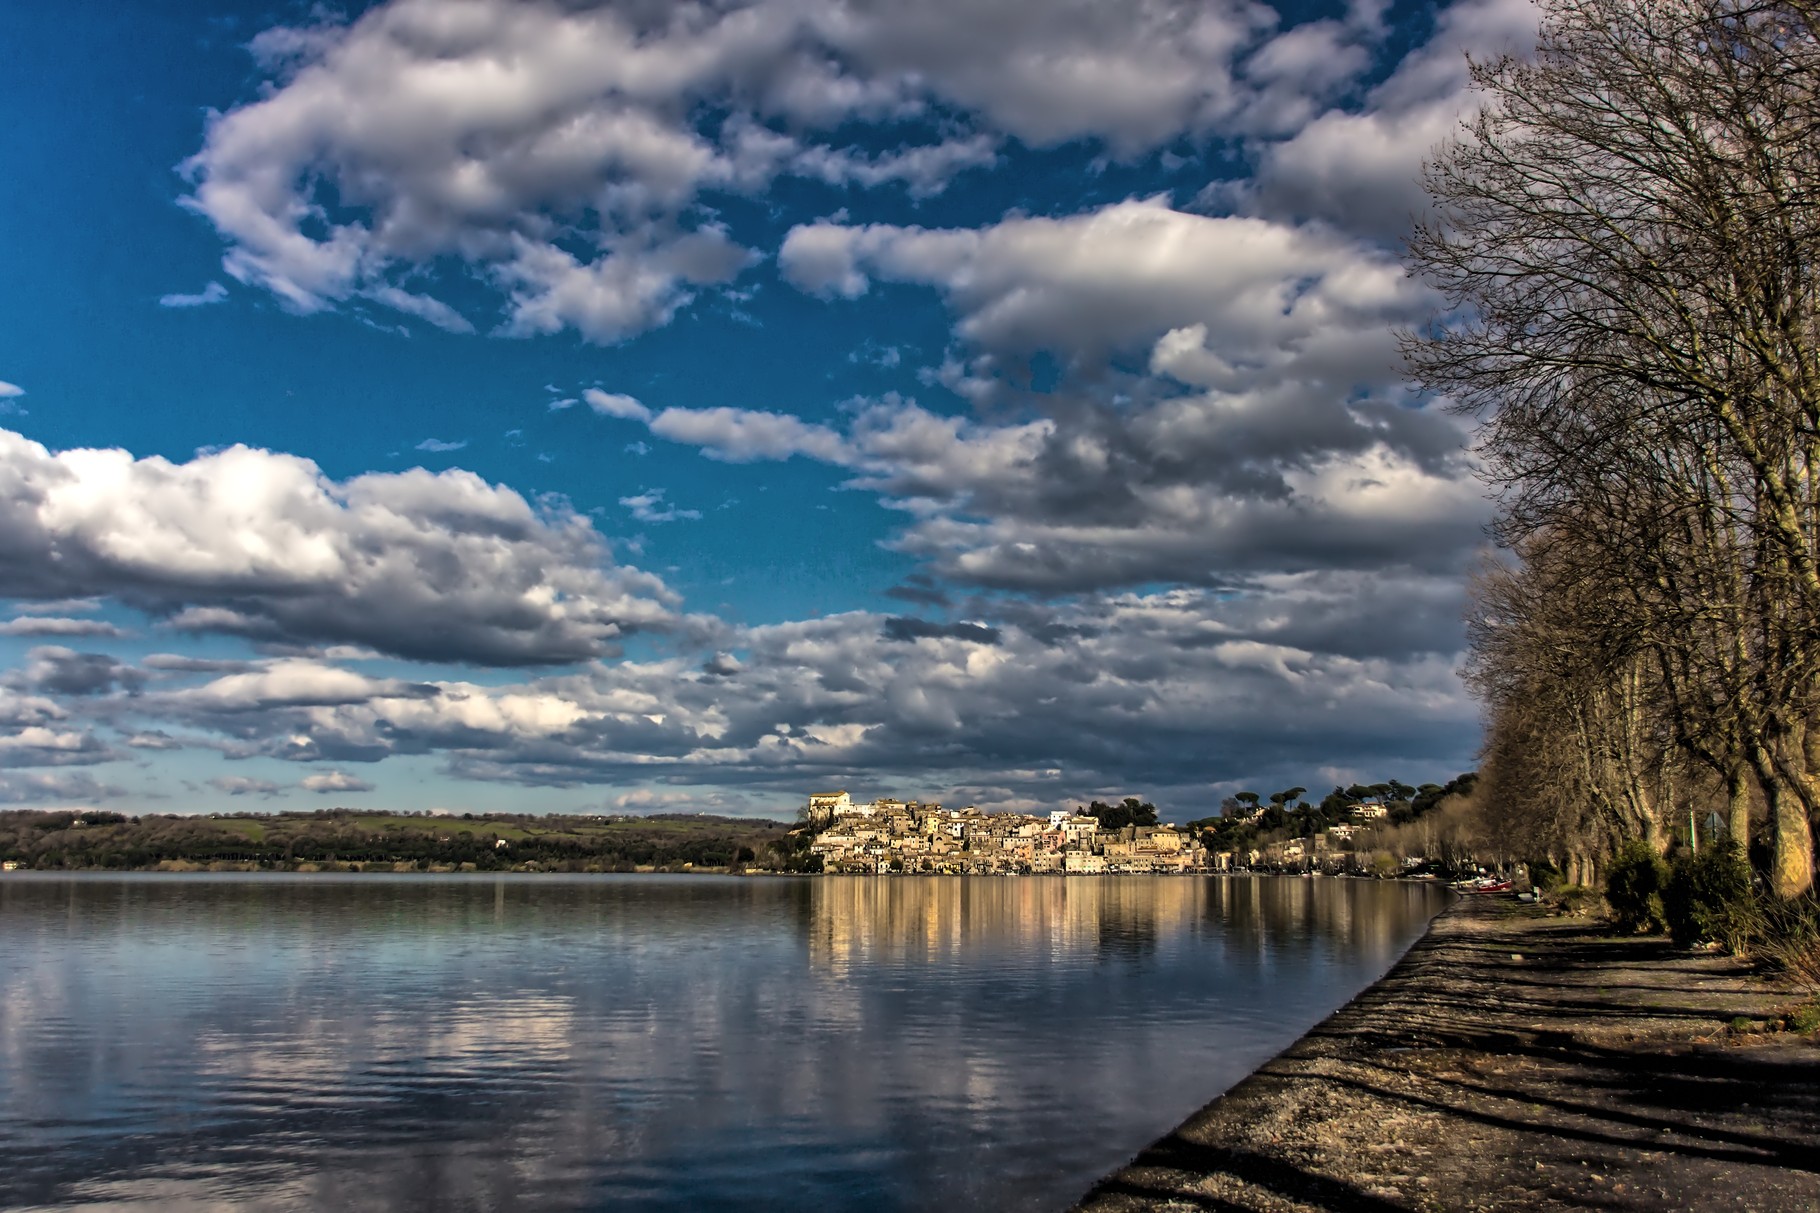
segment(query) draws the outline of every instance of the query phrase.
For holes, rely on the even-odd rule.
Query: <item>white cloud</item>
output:
[[[302,659],[283,659],[252,670],[226,674],[201,686],[163,693],[164,707],[209,712],[240,712],[256,709],[315,707],[366,702],[376,698],[397,698],[429,693],[426,687],[390,679],[377,679],[333,665]]]
[[[1461,120],[1479,104],[1468,86],[1467,57],[1526,52],[1533,44],[1540,14],[1531,0],[1461,0],[1439,14],[1434,37],[1411,51],[1388,78],[1369,93],[1361,109],[1332,109],[1314,117],[1286,140],[1269,147],[1262,156],[1255,180],[1239,190],[1244,205],[1255,212],[1316,217],[1344,229],[1382,238],[1400,238],[1429,205],[1420,180],[1421,165],[1458,131]]]
[[[416,444],[415,449],[419,451],[431,453],[448,453],[462,450],[469,445],[467,440],[449,441],[432,438],[427,438]]]
[[[403,313],[414,316],[448,332],[464,334],[474,332],[474,325],[453,308],[441,301],[427,295],[407,291],[392,285],[371,286],[363,292],[363,297]]]
[[[648,489],[638,494],[620,498],[618,503],[630,510],[635,520],[646,523],[658,524],[681,520],[699,520],[702,516],[699,510],[679,508],[665,500],[666,492],[662,489]]]
[[[230,796],[257,795],[269,798],[277,795],[281,790],[276,783],[251,777],[235,775],[211,778],[206,782],[209,786]]]
[[[300,642],[354,643],[406,657],[513,664],[573,661],[607,652],[628,630],[670,625],[675,597],[655,576],[613,564],[588,519],[556,504],[535,505],[466,471],[378,473],[333,482],[307,459],[238,446],[179,463],[112,450],[51,451],[17,434],[0,429],[0,538],[10,557],[0,568],[0,594],[33,599],[105,594],[165,617],[173,626]]]
[[[652,415],[650,410],[638,400],[628,395],[611,393],[591,388],[584,391],[583,396],[593,411],[604,416],[648,422]]]
[[[0,768],[39,767],[98,764],[112,760],[116,755],[94,735],[82,729],[61,729],[37,725],[28,725],[0,735]]]
[[[727,283],[753,258],[716,229],[665,237],[644,235],[634,242],[621,243],[610,255],[586,264],[558,247],[514,238],[512,255],[498,264],[495,276],[506,286],[511,311],[504,332],[517,336],[555,333],[569,326],[600,343],[617,341],[667,322],[678,308],[693,296],[689,288]]]
[[[849,294],[864,290],[869,277],[936,286],[960,315],[957,331],[966,341],[996,353],[1062,352],[1079,361],[1151,341],[1184,323],[1201,322],[1224,344],[1280,357],[1283,340],[1311,336],[1317,328],[1378,324],[1423,299],[1391,254],[1311,226],[1292,226],[1249,217],[1212,217],[1175,210],[1165,199],[1135,199],[1066,218],[1014,217],[980,230],[813,224],[792,229],[779,254],[780,267],[791,281],[806,290]]]
[[[201,292],[193,294],[172,293],[161,296],[158,302],[161,307],[177,309],[187,309],[208,306],[225,302],[228,297],[228,292],[222,284],[216,281],[209,281]]]
[[[1415,322],[1431,302],[1386,249],[1324,226],[1179,212],[1162,199],[1137,199],[1062,218],[1015,216],[978,231],[817,223],[792,230],[779,257],[784,274],[803,289],[833,295],[864,291],[872,277],[934,286],[953,310],[959,345],[935,379],[998,414],[1052,413],[1016,424],[955,421],[897,401],[855,411],[846,431],[788,449],[865,473],[852,483],[897,497],[917,519],[896,540],[953,579],[1008,588],[1084,590],[1158,582],[1214,583],[1263,571],[1405,563],[1454,568],[1477,543],[1488,509],[1473,479],[1461,425],[1411,399],[1401,380],[1393,327]],[[1062,381],[1044,393],[1021,389],[1024,368],[1040,354],[1062,362]],[[699,425],[665,435],[712,444],[712,427]]]
[[[363,299],[459,332],[472,323],[432,294],[400,284],[443,258],[465,263],[505,293],[504,331],[524,336],[572,327],[591,340],[611,343],[665,322],[698,291],[729,282],[753,257],[695,205],[708,193],[760,194],[781,174],[818,180],[838,188],[904,185],[913,196],[937,193],[958,173],[994,164],[1005,135],[1037,146],[1089,139],[1129,157],[1174,140],[1282,124],[1344,85],[1365,63],[1359,48],[1377,36],[1367,21],[1278,29],[1278,15],[1251,0],[1141,0],[1113,8],[1091,0],[932,0],[915,6],[872,0],[762,0],[705,7],[543,0],[389,0],[351,21],[267,31],[251,44],[271,84],[258,98],[211,119],[203,146],[183,167],[195,185],[187,201],[227,240],[226,273],[307,313]],[[844,140],[856,123],[920,130],[931,137],[877,152]]]
[[[720,407],[705,409],[667,408],[649,421],[651,432],[671,441],[699,447],[713,458],[734,463],[764,460],[783,460],[799,454],[830,463],[845,464],[852,458],[844,440],[832,428],[804,421],[792,414]]]
[[[308,791],[320,794],[372,792],[375,785],[340,771],[331,771],[304,777],[299,786]]]
[[[0,401],[12,400],[25,395],[25,389],[7,381],[0,381]]]

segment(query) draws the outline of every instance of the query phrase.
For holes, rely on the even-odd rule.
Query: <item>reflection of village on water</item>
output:
[[[836,877],[815,882],[808,930],[811,963],[831,975],[882,964],[926,964],[982,950],[1058,961],[1150,952],[1172,939],[1217,947],[1226,959],[1268,961],[1277,948],[1306,949],[1314,938],[1356,956],[1388,956],[1404,936],[1411,911],[1431,901],[1435,891],[1417,885],[1389,882],[1211,875],[1198,879],[1127,877],[1087,880],[1043,876],[1024,880]]]

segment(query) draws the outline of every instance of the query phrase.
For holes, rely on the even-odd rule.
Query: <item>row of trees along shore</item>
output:
[[[42,870],[202,868],[261,870],[523,870],[586,872],[740,867],[757,862],[788,839],[785,823],[681,813],[643,817],[495,813],[448,815],[409,812],[379,813],[339,809],[317,812],[129,816],[104,811],[0,811],[0,860]]]
[[[1592,885],[1628,847],[1704,846],[1713,833],[1742,845],[1772,901],[1786,905],[1814,888],[1814,817],[1820,806],[1820,208],[1820,4],[1810,0],[1542,0],[1543,26],[1535,55],[1472,63],[1482,109],[1425,170],[1434,210],[1410,241],[1411,269],[1445,296],[1445,315],[1403,342],[1417,382],[1477,419],[1482,467],[1499,495],[1495,534],[1505,554],[1482,569],[1473,588],[1467,678],[1488,712],[1479,801],[1490,832]]]

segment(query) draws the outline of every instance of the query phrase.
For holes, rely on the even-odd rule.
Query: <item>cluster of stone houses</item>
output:
[[[1331,870],[1351,864],[1358,867],[1361,862],[1344,849],[1362,830],[1385,819],[1389,808],[1375,800],[1352,805],[1348,811],[1353,820],[1333,825],[1317,834],[1270,843],[1263,847],[1236,854],[1233,862],[1241,867],[1279,869],[1286,867]],[[1252,822],[1263,814],[1260,809],[1239,818]]]
[[[812,794],[808,807],[809,820],[820,830],[811,847],[827,872],[858,873],[1011,874],[1080,874],[1197,872],[1224,869],[1231,856],[1212,856],[1190,833],[1165,825],[1104,830],[1095,818],[1058,810],[1045,818],[1009,813],[984,813],[973,806],[949,810],[938,804],[886,799],[856,804],[845,791]]]

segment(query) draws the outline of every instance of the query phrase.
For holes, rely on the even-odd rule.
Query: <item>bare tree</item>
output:
[[[1820,0],[1545,0],[1537,55],[1472,65],[1485,106],[1426,172],[1437,215],[1410,242],[1413,267],[1448,298],[1450,314],[1404,344],[1418,379],[1482,418],[1482,454],[1502,497],[1504,540],[1545,542],[1578,591],[1598,584],[1610,602],[1587,616],[1619,622],[1594,644],[1603,692],[1580,701],[1617,714],[1580,740],[1591,790],[1602,747],[1650,725],[1729,788],[1734,821],[1747,821],[1752,784],[1767,807],[1774,846],[1773,888],[1790,897],[1813,885],[1812,813],[1820,804],[1820,484],[1820,292]],[[1639,833],[1648,833],[1649,814],[1632,805]]]

